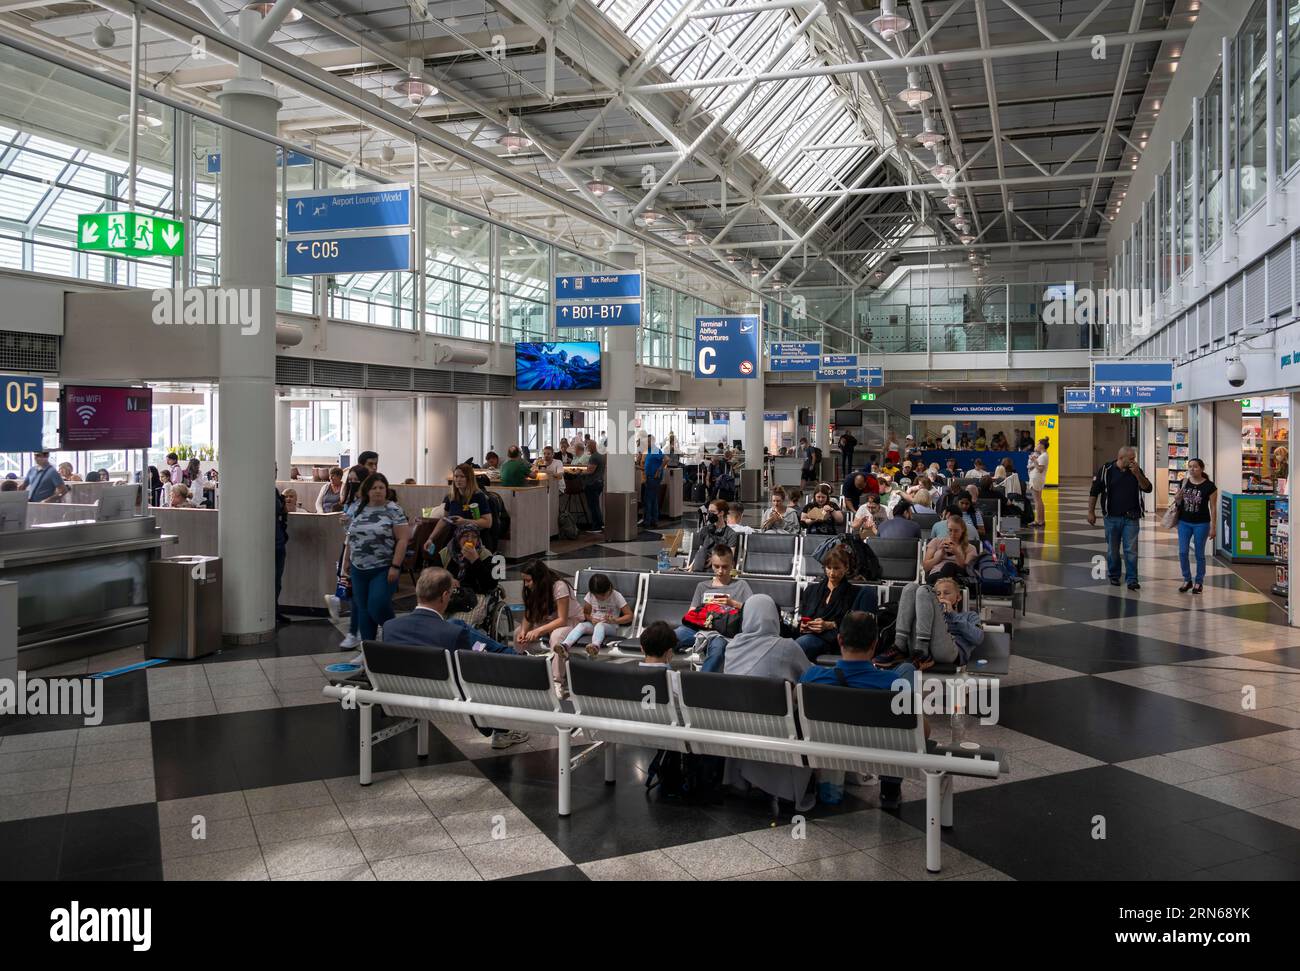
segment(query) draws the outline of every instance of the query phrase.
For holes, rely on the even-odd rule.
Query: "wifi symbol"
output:
[[[88,425],[91,418],[97,410],[92,406],[88,405],[82,405],[76,409],[76,413],[82,420],[84,425]]]

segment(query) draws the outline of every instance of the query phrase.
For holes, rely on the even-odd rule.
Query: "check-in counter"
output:
[[[165,535],[153,515],[103,522],[94,521],[94,506],[59,503],[37,503],[28,505],[28,529],[0,534],[0,580],[17,583],[18,668],[31,670],[143,642],[147,635],[148,611],[147,571],[150,560],[170,554],[173,537]]]

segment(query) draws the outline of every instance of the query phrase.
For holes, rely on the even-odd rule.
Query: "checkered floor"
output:
[[[691,807],[646,798],[642,783],[649,752],[623,751],[616,786],[605,786],[599,758],[575,771],[571,818],[555,816],[555,742],[534,733],[531,742],[498,753],[475,733],[433,731],[428,759],[418,760],[411,732],[376,749],[377,784],[365,790],[356,785],[357,716],[320,697],[324,666],[344,656],[328,621],[290,624],[271,645],[234,650],[197,663],[164,665],[108,678],[104,725],[87,729],[74,717],[0,720],[0,879],[924,879],[922,792],[908,782],[900,814],[881,812],[876,786],[848,787],[842,804],[809,812],[806,828],[770,827],[765,799],[731,795],[717,806]],[[1048,525],[1029,546],[1030,613],[1015,637],[1011,674],[1001,682],[999,724],[974,728],[970,736],[1010,752],[1011,774],[996,782],[958,781],[954,829],[945,833],[943,879],[1300,879],[1300,629],[1288,628],[1282,610],[1220,563],[1211,565],[1201,597],[1176,592],[1181,579],[1173,537],[1148,521],[1140,538],[1141,591],[1109,586],[1093,562],[1104,551],[1100,529],[1087,527],[1084,490],[1070,486],[1048,496]],[[658,540],[644,535],[635,542],[579,545],[553,558],[564,573],[596,562],[611,568],[652,569]],[[140,658],[138,650],[103,656],[42,674],[104,671]]]

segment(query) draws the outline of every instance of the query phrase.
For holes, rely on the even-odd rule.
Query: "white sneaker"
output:
[[[503,750],[518,744],[527,742],[530,737],[528,733],[515,730],[493,732],[491,747],[497,750]]]
[[[330,617],[335,621],[340,620],[340,600],[336,595],[326,594],[324,600]]]
[[[349,632],[340,644],[340,649],[348,649],[358,647],[361,642],[359,637],[354,633]]]

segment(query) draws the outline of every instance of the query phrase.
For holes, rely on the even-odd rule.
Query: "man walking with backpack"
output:
[[[1107,547],[1108,580],[1112,586],[1118,586],[1121,580],[1120,547],[1122,541],[1127,588],[1132,591],[1140,590],[1137,565],[1137,541],[1144,510],[1142,494],[1152,492],[1152,484],[1137,465],[1135,449],[1130,445],[1119,448],[1116,460],[1103,465],[1095,475],[1090,491],[1088,521],[1091,526],[1096,526],[1096,506],[1100,497]]]

